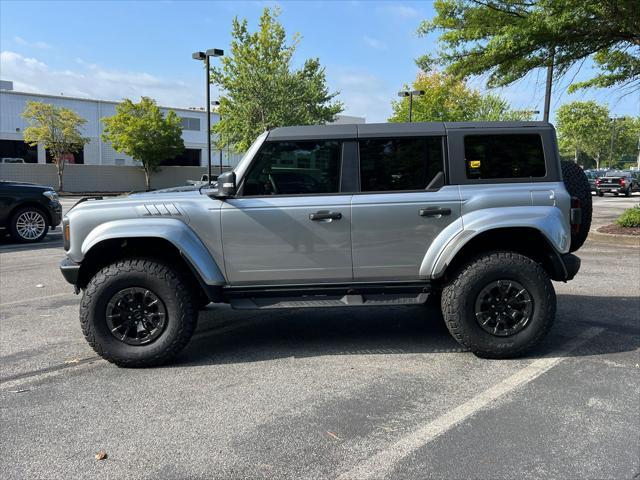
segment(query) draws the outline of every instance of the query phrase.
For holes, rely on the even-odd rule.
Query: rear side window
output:
[[[511,135],[473,135],[464,137],[466,174],[468,179],[494,179],[544,177],[546,173],[544,156],[541,137],[535,134],[513,134]]]
[[[246,177],[243,188],[243,195],[289,195],[335,193],[339,191],[341,148],[341,141],[306,141],[294,142],[284,141],[266,143],[259,153]]]
[[[360,161],[361,191],[386,191],[423,190],[439,172],[443,171],[442,137],[424,137],[422,138],[365,139],[359,141]]]

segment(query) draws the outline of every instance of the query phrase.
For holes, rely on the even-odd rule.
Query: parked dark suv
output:
[[[54,228],[61,222],[62,208],[57,194],[52,187],[28,183],[0,181],[0,234],[9,233],[16,242],[27,243],[38,242],[44,238],[50,228]]]

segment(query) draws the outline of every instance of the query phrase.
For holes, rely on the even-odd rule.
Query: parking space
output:
[[[0,468],[5,478],[465,478],[636,478],[640,473],[640,255],[638,248],[588,241],[580,252],[584,267],[572,283],[554,283],[558,296],[557,323],[537,352],[523,359],[503,361],[482,360],[461,349],[450,337],[437,310],[425,306],[269,312],[234,311],[225,306],[212,306],[201,313],[197,334],[175,363],[164,368],[121,370],[98,358],[85,342],[78,324],[78,298],[60,276],[57,265],[62,255],[60,234],[55,232],[37,246],[0,245],[0,402],[3,440],[0,445]],[[638,203],[640,196],[594,198],[596,224],[610,223],[623,209]],[[93,455],[103,449],[108,459],[97,462]],[[65,211],[76,200],[64,198]]]

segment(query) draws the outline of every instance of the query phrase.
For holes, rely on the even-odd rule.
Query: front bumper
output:
[[[62,274],[66,281],[75,286],[77,286],[79,276],[80,266],[81,265],[66,257],[60,262],[60,270]]]
[[[49,212],[51,219],[51,225],[50,225],[52,229],[61,223],[62,217],[62,205],[58,202],[50,202],[49,207]]]

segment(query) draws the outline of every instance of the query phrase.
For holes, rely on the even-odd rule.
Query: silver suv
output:
[[[66,257],[60,265],[65,278],[83,293],[80,315],[83,332],[96,353],[121,366],[148,366],[170,361],[188,342],[197,324],[198,311],[211,302],[225,302],[238,309],[312,308],[413,305],[436,299],[441,305],[445,323],[455,339],[480,357],[504,358],[522,354],[538,343],[551,328],[557,303],[551,280],[570,281],[579,270],[579,258],[572,254],[585,241],[591,221],[591,199],[588,181],[577,165],[560,163],[553,126],[544,122],[519,123],[432,123],[335,125],[276,128],[259,136],[234,171],[223,173],[212,188],[158,192],[111,199],[89,199],[72,208],[63,221]]]

